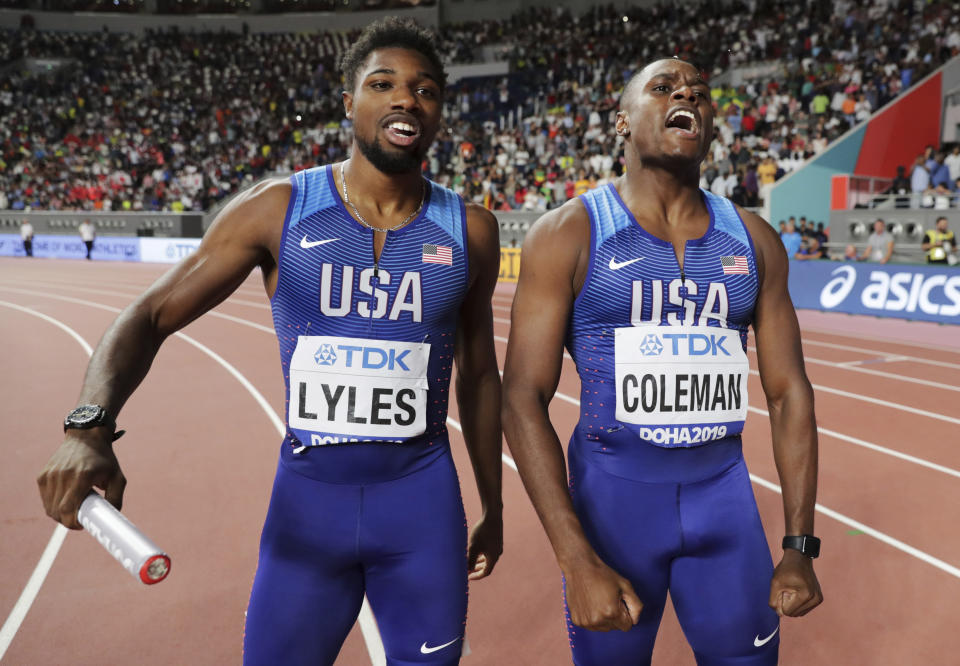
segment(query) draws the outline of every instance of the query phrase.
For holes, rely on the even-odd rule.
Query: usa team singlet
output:
[[[445,424],[457,319],[468,284],[465,206],[454,192],[428,181],[422,213],[404,228],[389,232],[378,261],[374,261],[373,232],[349,216],[335,187],[331,167],[318,167],[295,173],[284,227],[272,308],[286,390],[286,433],[260,549],[260,558],[247,618],[243,655],[247,664],[332,664],[367,594],[390,664],[424,663],[453,664],[458,662],[466,614],[466,536],[465,519]]]
[[[740,436],[747,410],[747,336],[759,287],[755,252],[749,233],[731,201],[704,191],[702,196],[711,216],[704,236],[686,242],[682,268],[671,243],[653,236],[636,221],[612,184],[580,195],[591,222],[591,258],[585,282],[573,306],[566,342],[581,379],[581,415],[569,445],[570,490],[576,511],[593,546],[606,562],[631,581],[644,604],[639,623],[629,632],[590,633],[567,622],[574,659],[579,666],[648,664],[668,589],[699,664],[776,664],[778,643],[777,616],[767,605],[772,564],[741,452]]]

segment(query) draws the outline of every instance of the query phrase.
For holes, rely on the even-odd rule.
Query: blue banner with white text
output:
[[[960,324],[960,266],[909,265],[816,261],[790,261],[789,292],[796,308],[900,318],[950,324]]]
[[[105,236],[95,239],[90,259],[96,260],[171,263],[177,263],[197,250],[202,240],[191,238],[165,238]],[[36,235],[33,240],[33,256],[39,258],[70,259],[86,259],[86,245],[78,236],[62,235]],[[23,242],[18,234],[0,234],[0,256],[26,257]]]
[[[33,256],[38,258],[85,259],[87,254],[86,244],[77,236],[61,235],[38,235],[34,235],[32,247]],[[102,261],[140,261],[140,239],[135,237],[110,236],[95,238],[91,255],[92,259]],[[25,256],[23,243],[18,234],[1,234],[0,239],[0,256]]]

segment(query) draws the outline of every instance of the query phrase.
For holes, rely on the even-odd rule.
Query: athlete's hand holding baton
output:
[[[112,449],[113,435],[106,442],[99,428],[70,431],[62,446],[55,452],[37,479],[46,512],[51,517],[71,529],[85,529],[135,577],[147,584],[157,583],[165,578],[170,568],[170,558],[119,512],[126,482]],[[105,489],[106,499],[91,490],[94,486]]]

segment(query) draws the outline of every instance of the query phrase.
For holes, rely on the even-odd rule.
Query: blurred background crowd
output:
[[[461,79],[448,87],[445,126],[424,164],[426,174],[495,210],[546,210],[622,173],[622,149],[612,122],[624,83],[642,63],[673,54],[696,63],[710,76],[716,108],[716,140],[703,167],[701,185],[746,206],[759,206],[772,183],[827,147],[831,141],[888,103],[960,50],[960,13],[950,1],[754,1],[629,9],[597,8],[578,16],[554,7],[526,10],[504,19],[443,26],[437,38],[448,64],[508,60],[508,75]],[[343,117],[338,57],[355,33],[264,34],[165,30],[133,34],[38,32],[27,25],[0,37],[0,209],[201,211],[267,173],[292,171],[345,158],[350,138],[349,122]],[[66,66],[28,75],[10,64],[25,58],[57,59]],[[742,81],[730,81],[729,71],[754,67]],[[49,0],[53,7],[78,4],[69,0]]]

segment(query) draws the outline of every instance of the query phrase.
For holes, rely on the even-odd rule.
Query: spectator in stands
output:
[[[828,234],[825,230],[823,222],[819,222],[816,226],[816,229],[813,237],[815,238],[822,253],[822,258],[828,258],[827,253],[827,244],[829,240]]]
[[[874,223],[874,229],[868,238],[866,246],[859,258],[861,260],[868,260],[884,264],[888,262],[892,255],[894,247],[894,238],[887,230],[884,220],[878,218]]]
[[[792,259],[796,256],[800,249],[802,241],[802,236],[796,231],[794,219],[792,216],[786,224],[786,231],[780,235],[783,243],[787,256]]]
[[[948,189],[953,190],[953,184],[956,179],[950,177],[950,169],[945,163],[945,156],[943,152],[936,152],[934,158],[933,165],[930,171],[930,182],[933,187],[943,186]]]
[[[32,250],[32,246],[34,234],[34,228],[28,219],[25,218],[21,220],[20,230],[20,234],[26,256],[31,257],[33,256]]]
[[[913,194],[915,202],[919,202],[921,196],[930,186],[930,176],[925,164],[924,156],[921,155],[917,157],[911,173],[911,191]]]
[[[948,220],[946,216],[940,216],[936,221],[934,229],[926,231],[922,245],[922,249],[927,253],[926,257],[927,263],[947,264],[954,265],[957,261],[957,247],[954,232],[948,229]]]
[[[895,195],[904,195],[895,197],[895,208],[910,208],[910,199],[908,195],[911,191],[911,181],[905,177],[905,166],[899,165],[896,169],[896,175],[887,193]]]
[[[809,236],[802,237],[800,246],[796,253],[790,258],[798,260],[809,260],[820,259],[823,255],[821,247],[816,238]]]
[[[86,247],[86,259],[90,261],[96,235],[96,231],[89,219],[84,219],[78,228],[78,232]]]
[[[951,153],[945,157],[944,162],[947,166],[949,171],[951,181],[955,182],[960,179],[960,143],[954,145]]]

